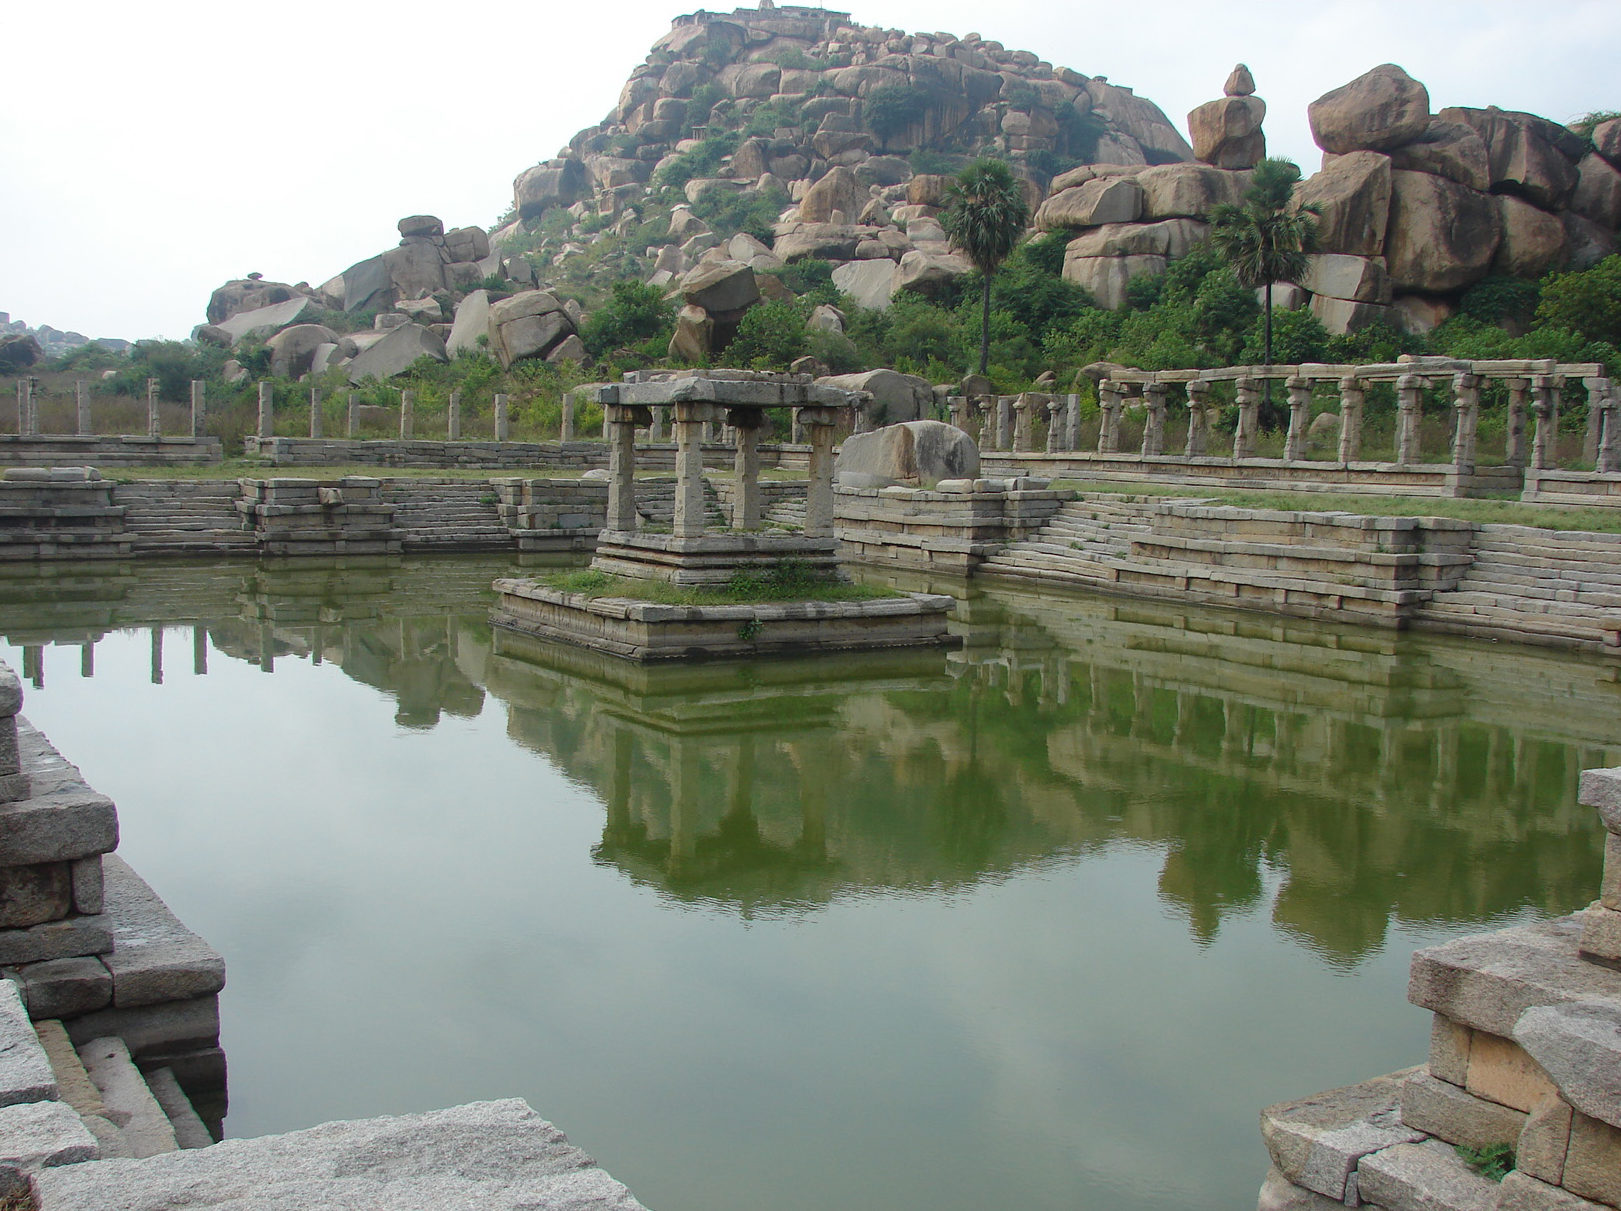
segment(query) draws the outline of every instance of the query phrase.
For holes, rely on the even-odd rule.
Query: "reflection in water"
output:
[[[890,1167],[940,1175],[926,1199],[914,1184],[884,1205],[976,1206],[993,1197],[953,1141],[954,1106],[969,1104],[1023,1172],[1025,1206],[1069,1206],[1090,1190],[1119,1208],[1171,1208],[1203,1190],[1214,1206],[1251,1200],[1262,1171],[1252,1118],[1260,1104],[1418,1059],[1402,1047],[1315,1038],[1319,1017],[1424,1023],[1400,1005],[1401,943],[1523,914],[1555,915],[1585,904],[1600,874],[1596,822],[1574,803],[1579,770],[1621,761],[1621,689],[1615,665],[1520,649],[1077,597],[978,592],[959,605],[963,649],[686,668],[639,667],[487,627],[488,585],[508,559],[414,560],[331,567],[156,564],[115,570],[58,569],[0,577],[0,628],[39,687],[67,648],[85,678],[105,637],[137,629],[162,706],[194,675],[331,666],[391,702],[397,743],[427,744],[487,719],[600,804],[571,853],[553,855],[551,833],[470,860],[508,872],[461,897],[469,958],[492,982],[468,994],[498,1042],[506,1003],[582,1052],[581,1073],[559,1072],[556,1042],[532,1059],[540,1108],[564,1121],[654,1206],[855,1205],[847,1185]],[[658,982],[647,1016],[600,1022],[621,1012],[560,997],[556,968],[506,989],[479,940],[516,908],[494,892],[533,881],[531,921],[575,956],[619,955]],[[854,1058],[894,1023],[862,1020],[833,1041],[838,1061],[808,1044],[750,1050],[750,1066],[730,1075],[664,1036],[679,1005],[745,1031],[823,996],[818,1023],[894,998],[910,1033],[869,1062]],[[863,1064],[924,1099],[905,1110],[878,1104],[850,1130],[881,1141],[868,1168],[852,1157],[847,1173],[826,1174],[803,1142],[817,1130],[796,1115],[851,1116]],[[480,811],[416,805],[410,786],[388,787],[394,819],[353,823],[423,847],[422,869],[451,868]],[[641,1065],[668,1072],[674,1090],[637,1086],[649,1118],[591,1099]],[[923,1005],[875,982],[873,950],[900,938],[886,959],[903,986],[972,971]],[[500,836],[566,824],[508,785]],[[1338,982],[1313,986],[1306,1010],[1273,980],[1311,981],[1266,949],[1277,942]],[[349,919],[376,915],[375,902],[320,909],[303,894],[311,930],[342,938]],[[398,1102],[416,1107],[513,1091],[447,1079]],[[1343,1054],[1346,1073],[1306,1071],[1287,1046],[1304,1032],[1308,1050]],[[728,1179],[713,1162],[748,1132],[754,1158]],[[1232,1042],[1234,1070],[1189,1071],[1210,1059],[1209,1030]],[[297,710],[324,712],[326,681],[299,690]],[[703,938],[667,969],[655,957],[694,930]],[[1145,891],[1180,938],[1130,907]],[[1159,1020],[1184,1002],[1201,1008],[1197,1025]],[[541,899],[540,867],[552,870],[562,901]],[[816,963],[816,986],[802,985],[794,963]],[[777,1118],[803,1129],[754,1138]],[[357,992],[386,1002],[395,986]],[[233,1099],[253,1107],[251,1080]]]

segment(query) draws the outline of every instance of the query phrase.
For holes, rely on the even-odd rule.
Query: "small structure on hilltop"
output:
[[[862,394],[815,383],[806,375],[716,370],[661,373],[599,388],[609,446],[609,502],[592,569],[631,583],[617,596],[590,597],[526,579],[497,579],[496,626],[644,661],[945,644],[950,597],[918,594],[872,600],[782,600],[709,605],[659,604],[657,585],[688,589],[722,589],[744,577],[783,581],[785,569],[814,589],[840,581],[833,523],[834,436],[838,425],[851,420]],[[810,447],[804,524],[799,531],[764,529],[758,439],[770,409],[792,409]],[[675,508],[669,533],[644,526],[636,501],[636,428],[652,424],[654,406],[671,409],[677,448]],[[702,439],[705,428],[721,420],[737,433],[731,527],[713,530],[706,516]]]

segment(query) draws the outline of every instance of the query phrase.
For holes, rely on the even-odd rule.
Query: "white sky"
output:
[[[14,318],[97,336],[184,338],[201,321],[212,288],[254,270],[274,280],[320,282],[396,242],[395,220],[408,213],[436,213],[447,225],[490,224],[509,204],[511,179],[609,112],[627,75],[685,6],[682,0],[486,0],[463,7],[406,1],[286,0],[276,4],[69,2],[10,6],[0,96],[0,308]],[[1186,111],[1217,96],[1232,64],[1247,61],[1268,104],[1269,151],[1318,167],[1305,116],[1307,102],[1381,62],[1396,61],[1429,87],[1433,107],[1496,104],[1565,121],[1591,110],[1620,108],[1621,4],[1614,0],[1322,0],[1153,1],[1132,5],[1026,0],[864,0],[851,6],[858,23],[982,36],[1133,89],[1157,103],[1184,132]]]

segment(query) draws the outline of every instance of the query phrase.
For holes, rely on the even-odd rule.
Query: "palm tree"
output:
[[[947,206],[941,222],[952,246],[964,253],[982,274],[983,284],[981,343],[978,374],[985,375],[988,361],[991,278],[1017,244],[1027,225],[1029,213],[1021,187],[1006,162],[983,158],[964,168],[947,190]]]
[[[1272,287],[1275,282],[1298,280],[1308,268],[1307,256],[1315,248],[1317,207],[1293,205],[1293,192],[1302,175],[1299,167],[1289,160],[1271,158],[1263,160],[1255,169],[1243,205],[1222,204],[1212,213],[1210,239],[1215,249],[1230,264],[1244,287],[1265,289],[1265,364],[1272,363]]]

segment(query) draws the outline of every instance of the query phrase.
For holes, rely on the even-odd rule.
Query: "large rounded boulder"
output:
[[[1383,64],[1315,100],[1308,107],[1308,118],[1315,141],[1326,152],[1342,154],[1360,150],[1384,151],[1410,143],[1424,134],[1430,122],[1430,99],[1426,88],[1395,64]]]
[[[979,477],[979,451],[970,437],[958,428],[930,419],[890,425],[869,433],[852,435],[844,441],[834,467],[838,481],[851,487],[914,486],[932,484],[945,479],[973,479]]]

